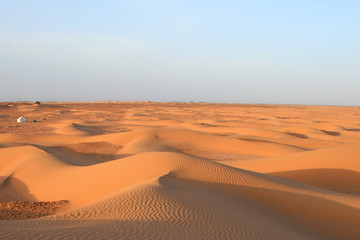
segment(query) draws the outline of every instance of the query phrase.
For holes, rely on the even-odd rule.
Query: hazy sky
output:
[[[0,101],[33,100],[97,101],[104,100],[200,101],[219,102],[360,105],[360,0],[216,0],[76,0],[0,0]]]

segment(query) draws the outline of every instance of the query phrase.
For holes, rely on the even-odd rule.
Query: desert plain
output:
[[[38,104],[27,102],[5,102],[0,104],[0,239],[360,239],[360,107],[325,106],[224,104],[169,102],[45,102]],[[19,123],[15,120],[23,115],[29,122]]]

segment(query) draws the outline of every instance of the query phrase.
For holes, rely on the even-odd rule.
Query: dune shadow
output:
[[[27,186],[24,182],[10,175],[11,176],[3,177],[5,176],[0,177],[0,202],[17,201],[36,201],[36,198],[32,195]]]
[[[313,149],[297,146],[289,144],[282,143],[271,141],[266,140],[262,139],[246,138],[236,138],[239,140],[252,142],[265,143],[274,144],[278,145],[285,146],[297,149],[303,151],[309,151]]]
[[[285,134],[295,137],[304,139],[308,139],[309,137],[307,135],[299,133],[291,132],[285,132]]]
[[[342,127],[344,130],[349,131],[356,132],[360,132],[360,128],[350,128]]]
[[[290,117],[286,117],[278,116],[274,116],[278,119],[290,119]]]
[[[85,125],[73,123],[71,124],[77,129],[86,133],[90,135],[102,135],[107,133],[106,128],[105,126],[97,126]]]
[[[339,132],[333,131],[321,130],[322,132],[328,135],[333,136],[339,136],[342,134]]]
[[[32,144],[31,145],[40,149],[54,156],[58,159],[67,163],[74,166],[87,166],[110,161],[116,160],[134,155],[132,154],[117,154],[116,151],[121,148],[121,147],[103,142],[90,142],[88,143],[83,143],[73,144],[54,146],[44,146]],[[105,153],[107,149],[108,153]]]

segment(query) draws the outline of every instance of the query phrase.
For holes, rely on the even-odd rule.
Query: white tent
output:
[[[18,122],[26,122],[27,121],[26,118],[25,118],[22,116],[18,118],[17,121]]]

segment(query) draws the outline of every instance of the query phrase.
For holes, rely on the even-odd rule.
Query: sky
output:
[[[360,1],[356,0],[216,0],[53,0],[0,0],[0,101],[144,101],[191,101],[237,103],[343,105],[360,106]]]

